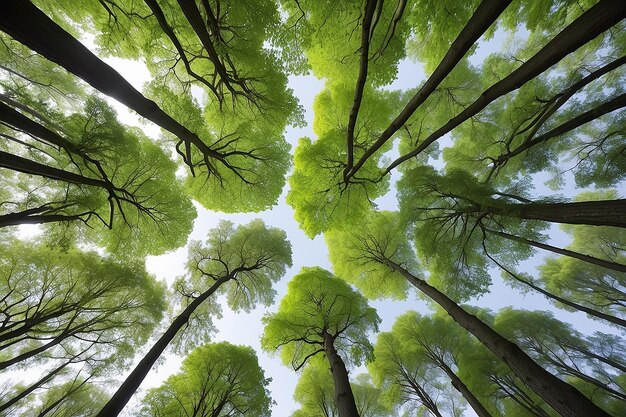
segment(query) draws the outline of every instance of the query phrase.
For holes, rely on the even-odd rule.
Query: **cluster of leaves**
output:
[[[265,315],[262,349],[280,352],[283,363],[303,372],[294,397],[302,406],[293,416],[462,415],[469,406],[479,415],[618,415],[626,396],[624,348],[618,337],[602,333],[586,336],[546,312],[504,309],[496,314],[461,304],[488,292],[497,268],[506,282],[523,291],[537,291],[559,306],[626,329],[625,202],[617,191],[626,174],[624,138],[626,5],[612,0],[519,2],[403,0],[323,1],[299,0],[107,0],[83,2],[0,2],[0,236],[3,240],[0,261],[0,370],[41,366],[40,379],[7,386],[0,394],[0,413],[19,412],[26,416],[117,416],[168,346],[188,354],[180,372],[148,392],[141,415],[269,416],[271,403],[265,377],[251,348],[208,342],[221,311],[220,296],[235,312],[273,303],[276,292],[273,287],[291,265],[291,248],[285,233],[258,220],[239,226],[223,221],[202,241],[189,242],[186,275],[175,280],[171,295],[143,267],[144,258],[184,246],[197,213],[191,201],[222,212],[263,211],[276,203],[291,164],[284,128],[302,123],[302,111],[287,84],[287,75],[310,73],[326,81],[314,104],[313,138],[299,139],[287,199],[307,236],[325,235],[335,274],[317,267],[305,268],[292,278],[277,311]],[[408,311],[372,346],[368,334],[378,331],[380,318],[364,297],[405,299],[413,287],[438,308],[430,317]],[[152,76],[141,92],[78,40],[91,35],[101,56],[141,61]],[[136,349],[151,338],[167,307],[178,312],[111,398],[99,388],[106,378],[129,367]],[[113,98],[164,130],[158,140],[119,122],[115,111],[100,94]],[[401,59],[416,60],[428,76],[424,83],[402,91],[392,91]],[[385,197],[397,172],[398,211],[376,211],[376,200]],[[43,236],[25,243],[14,237],[18,225],[43,224]],[[525,265],[539,249],[551,252],[533,277]],[[554,244],[552,223],[560,223],[572,240],[568,246]],[[504,47],[480,60],[481,46],[497,35]],[[540,196],[534,188],[544,181],[568,197]],[[350,380],[349,369],[367,362],[371,375]],[[595,188],[579,195],[576,187]]]

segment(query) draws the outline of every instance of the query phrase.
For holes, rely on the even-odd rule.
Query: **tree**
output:
[[[17,90],[13,96],[0,95],[0,119],[3,123],[1,134],[6,141],[0,154],[0,167],[7,169],[10,195],[2,200],[3,212],[0,216],[0,227],[28,224],[55,224],[60,233],[70,235],[77,234],[122,255],[132,247],[133,253],[158,254],[182,246],[191,230],[196,211],[175,177],[176,166],[164,152],[140,131],[120,125],[112,108],[98,97],[88,97],[80,102],[85,108],[75,113],[67,114],[47,108],[47,104],[21,91],[20,85],[13,85]]]
[[[230,59],[229,50],[219,58],[210,52],[208,59],[197,59],[204,64],[208,63],[220,80],[213,84],[185,76],[182,83],[155,83],[149,88],[159,100],[160,105],[149,99],[129,84],[121,75],[91,52],[74,37],[30,2],[3,2],[1,29],[12,37],[85,81],[97,90],[119,101],[142,116],[174,135],[175,148],[193,175],[186,184],[192,195],[208,207],[226,211],[258,211],[273,205],[280,193],[288,165],[288,146],[282,137],[282,131],[287,123],[298,121],[296,103],[286,86],[286,79],[272,54],[263,52],[262,45],[269,35],[263,24],[265,20],[253,19],[254,24],[246,25],[246,20],[250,21],[246,14],[227,14],[216,16],[215,28],[207,29],[201,21],[199,11],[192,2],[180,0],[181,10],[174,11],[177,19],[184,13],[192,26],[201,25],[205,28],[196,27],[202,45],[188,47],[210,50],[206,31],[210,29],[217,38],[233,36],[238,25],[254,28],[258,37],[253,43],[249,43],[238,58],[244,57],[258,69],[257,62],[261,61],[268,70],[257,79],[253,74],[238,74]],[[153,39],[152,33],[156,26],[161,34],[160,41],[165,37],[180,39],[193,38],[173,34],[172,27],[162,20],[166,18],[155,1],[148,1],[145,6],[133,1],[131,8],[141,7],[139,11],[124,10],[127,4],[97,4],[98,23],[109,22],[126,37],[128,30],[120,21],[132,16],[138,17],[131,22],[143,33],[144,39]],[[208,102],[206,118],[189,91],[193,84],[211,85],[220,102]],[[260,94],[268,96],[253,108],[243,104],[240,109],[222,110],[223,85],[233,96],[242,95],[255,102]],[[184,64],[183,47],[174,40],[172,48],[174,63]],[[112,43],[122,49],[136,40],[129,36],[127,42],[120,42],[119,31]],[[269,21],[277,20],[277,10],[268,3],[265,8]],[[29,32],[21,22],[21,15],[42,31]],[[168,64],[165,68],[154,69],[167,79],[173,68]],[[94,11],[92,7],[76,9],[79,19]],[[141,19],[142,14],[151,9],[147,14],[155,19]],[[195,178],[196,171],[203,174],[202,178]],[[213,76],[201,74],[205,81]],[[224,31],[221,35],[215,32],[217,28]],[[74,23],[65,21],[64,25],[70,26]],[[205,14],[209,12],[205,1]],[[236,16],[231,23],[227,20]]]
[[[192,351],[183,362],[181,372],[171,376],[160,386],[149,390],[144,400],[144,404],[140,415],[153,417],[177,415],[191,415],[199,417],[238,416],[249,416],[258,417],[269,416],[272,401],[266,388],[269,382],[259,365],[255,352],[249,347],[232,345],[228,341],[201,346]]]
[[[559,413],[565,416],[581,416],[586,414],[607,415],[604,411],[596,406],[573,387],[549,373],[534,361],[516,345],[506,339],[481,320],[464,309],[445,294],[405,268],[417,262],[404,256],[411,253],[407,238],[396,233],[394,239],[389,239],[386,231],[392,223],[386,220],[394,218],[392,214],[377,215],[375,212],[363,228],[362,232],[353,230],[343,231],[332,231],[327,239],[331,252],[331,259],[343,269],[351,271],[345,279],[358,285],[362,282],[361,273],[368,264],[381,264],[393,272],[396,277],[402,277],[426,296],[439,305],[460,325],[472,334],[485,346],[507,365],[526,384]],[[338,253],[344,252],[344,256],[333,256],[334,248],[341,248]],[[386,291],[380,290],[381,295]],[[400,227],[393,230],[402,230]]]
[[[430,272],[444,279],[442,288],[450,295],[464,299],[483,293],[490,280],[487,267],[491,265],[508,268],[531,256],[534,248],[540,248],[591,264],[596,268],[623,271],[626,266],[615,257],[611,259],[597,251],[592,252],[582,247],[561,248],[542,242],[546,238],[540,232],[545,226],[534,219],[570,222],[595,222],[590,217],[584,221],[584,208],[578,205],[579,201],[563,203],[557,202],[532,202],[527,198],[524,183],[503,190],[482,184],[465,171],[455,170],[443,175],[438,174],[432,167],[423,166],[409,171],[398,183],[398,190],[401,212],[411,226],[418,255]],[[584,205],[597,204],[599,222],[609,221],[614,203],[623,204],[623,200],[599,199],[583,193]],[[560,209],[565,213],[572,209],[573,216],[557,217]],[[538,212],[544,211],[551,214],[544,216]],[[607,192],[606,196],[616,196]]]
[[[615,401],[624,402],[626,387],[621,385],[619,380],[625,365],[623,360],[614,361],[610,358],[604,358],[600,352],[594,352],[594,343],[588,343],[583,336],[570,325],[558,321],[549,312],[516,310],[509,308],[499,311],[495,318],[494,327],[507,338],[514,341],[547,369],[565,378],[576,378],[601,390]],[[618,351],[625,349],[623,344],[618,342],[614,349]],[[607,336],[597,333],[596,338],[601,339]],[[510,325],[514,322],[515,326]]]
[[[188,327],[192,331],[186,335],[188,344],[192,346],[199,341],[206,341],[211,330],[211,317],[220,313],[220,307],[214,298],[220,294],[224,294],[228,305],[235,310],[250,310],[257,302],[267,306],[272,302],[275,292],[272,288],[272,284],[281,278],[287,266],[291,266],[291,248],[284,232],[276,228],[269,228],[260,220],[255,220],[247,225],[242,225],[235,228],[231,222],[222,221],[217,228],[209,230],[205,245],[200,242],[192,242],[187,267],[190,274],[188,282],[178,281],[175,288],[183,299],[183,310],[170,324],[166,330],[144,356],[106,404],[97,415],[101,417],[118,415],[135,392],[156,361],[184,327]],[[193,322],[200,320],[202,325]]]
[[[442,416],[442,410],[448,409],[450,415],[460,415],[465,407],[448,389],[450,383],[463,397],[478,416],[483,417],[491,416],[483,404],[458,376],[459,358],[463,351],[474,347],[470,335],[455,323],[439,312],[430,317],[409,311],[397,318],[391,332],[379,334],[374,352],[375,360],[369,366],[379,385],[383,384],[389,392],[394,401],[399,405],[412,400],[422,404],[436,416]]]
[[[586,44],[592,50],[600,50],[604,43],[614,45],[610,33],[602,34],[620,21],[626,12],[617,2],[603,1],[588,9],[562,30],[551,25],[543,32],[532,33],[528,55],[520,60],[524,63],[515,69],[516,62],[507,57],[494,55],[486,64],[483,79],[467,76],[471,71],[459,78],[460,82],[454,82],[454,71],[462,71],[468,64],[462,57],[475,46],[475,41],[484,33],[493,33],[489,29],[509,3],[485,1],[479,5],[471,16],[472,4],[454,5],[453,10],[458,22],[468,22],[465,26],[452,24],[443,31],[441,38],[433,42],[437,46],[427,53],[420,47],[421,61],[431,64],[430,58],[446,55],[430,77],[386,128],[363,145],[355,146],[352,142],[352,126],[359,118],[353,115],[367,106],[367,101],[362,99],[360,90],[367,91],[364,72],[368,71],[367,48],[366,41],[358,48],[361,58],[352,111],[341,126],[349,126],[344,131],[347,136],[347,145],[333,155],[325,155],[325,160],[333,160],[334,164],[321,164],[315,161],[315,154],[303,155],[310,161],[296,160],[296,174],[299,169],[312,171],[311,165],[329,171],[327,175],[330,180],[317,184],[310,182],[292,182],[293,193],[310,194],[324,193],[326,198],[319,199],[317,205],[311,205],[306,198],[295,198],[290,201],[303,228],[313,235],[333,227],[340,227],[341,223],[329,220],[324,207],[340,205],[339,201],[349,187],[367,189],[375,198],[374,187],[385,187],[384,177],[399,166],[411,167],[416,159],[422,163],[435,151],[432,147],[440,138],[485,112],[501,97],[506,97],[565,59],[570,54],[580,49],[589,55]],[[424,35],[432,30],[431,20],[422,14],[452,14],[446,5],[427,7],[416,3],[418,20],[415,24],[417,35],[415,40],[420,46],[432,40]],[[537,10],[520,12],[513,7],[506,10],[503,22],[505,27],[513,27],[521,21],[532,27],[538,25],[533,15]],[[390,142],[400,136],[400,157],[393,160],[382,170],[361,169],[366,165],[377,167]],[[559,6],[548,3],[537,8],[561,14],[578,16],[584,9],[578,6]],[[437,106],[438,95],[452,95],[459,89],[463,97],[453,96],[454,106]],[[357,209],[351,213],[352,219],[361,217],[364,211],[358,205],[367,205],[367,193],[351,199],[357,200]],[[353,59],[340,60],[336,66],[348,73],[356,67]],[[368,1],[364,12],[361,26],[364,32],[368,30]],[[478,88],[489,86],[479,97],[470,95],[474,84]],[[527,129],[541,126],[544,120],[539,115]],[[607,104],[613,110],[623,106],[623,98],[618,98],[619,103]],[[455,31],[459,35],[445,54],[445,46],[454,36]],[[610,206],[625,207],[623,202],[606,202]],[[592,119],[610,110],[604,108],[595,113]],[[536,52],[535,43],[544,44],[543,48]],[[450,118],[448,108],[457,116]],[[602,42],[593,41],[599,35]],[[371,38],[375,29],[369,28]],[[584,203],[577,206],[588,208]],[[337,191],[328,193],[329,188]]]
[[[291,417],[311,417],[315,416],[334,417],[339,416],[334,397],[334,392],[332,376],[328,372],[327,365],[319,356],[310,359],[308,364],[304,368],[299,379],[294,392],[294,399],[300,404],[300,408],[293,413]],[[350,383],[355,399],[356,407],[361,417],[385,417],[391,415],[389,409],[382,403],[381,390],[373,386],[367,374],[360,374]]]
[[[380,320],[374,309],[368,306],[366,300],[342,280],[321,268],[305,268],[289,282],[287,294],[281,301],[277,312],[264,316],[265,329],[261,341],[263,349],[270,351],[280,350],[282,361],[296,370],[301,369],[309,359],[322,353],[328,361],[334,382],[334,396],[340,417],[359,416],[345,363],[339,352],[343,352],[352,361],[358,364],[371,355],[371,346],[367,338],[367,333],[372,330],[376,330]]]
[[[106,402],[107,396],[106,392],[94,383],[90,383],[89,378],[81,379],[77,377],[63,384],[57,384],[53,387],[47,390],[41,398],[41,405],[36,408],[32,407],[20,416],[25,417],[88,417],[94,415],[102,405]]]
[[[4,398],[0,407],[2,411],[15,406],[36,390],[72,376],[104,374],[127,367],[137,347],[145,343],[155,326],[161,320],[165,304],[164,289],[145,270],[144,266],[132,261],[116,262],[92,252],[82,252],[74,247],[65,252],[37,243],[7,239],[2,245],[3,257],[0,264],[2,283],[2,296],[0,304],[3,319],[0,325],[0,370],[23,369],[37,367],[36,381],[16,391],[12,397]]]
[[[544,401],[531,390],[501,361],[479,343],[478,343],[459,354],[459,365],[458,374],[463,380],[471,391],[478,397],[492,415],[554,417],[559,416]],[[491,317],[485,317],[483,319],[489,321]]]

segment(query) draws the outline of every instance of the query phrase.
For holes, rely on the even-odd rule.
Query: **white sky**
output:
[[[209,211],[197,205],[198,213],[190,239],[203,241],[207,231],[223,219],[231,220],[236,224],[246,223],[255,218],[262,218],[267,225],[279,227],[286,231],[293,248],[293,265],[276,287],[278,293],[276,302],[285,294],[287,281],[304,266],[320,266],[331,270],[326,247],[322,237],[311,240],[301,231],[293,217],[293,210],[285,203],[286,187],[276,207],[261,213],[245,214],[226,214]],[[256,351],[265,374],[273,380],[269,387],[276,404],[273,408],[273,415],[279,417],[288,416],[298,407],[291,398],[297,381],[297,374],[281,364],[278,358],[269,356],[261,351],[259,339],[262,332],[261,318],[266,311],[275,311],[277,305],[267,308],[258,308],[249,313],[234,313],[224,305],[222,319],[216,321],[217,332],[214,341],[225,340],[236,344],[251,345]],[[525,296],[503,284],[498,274],[494,274],[491,293],[469,303],[495,310],[508,306],[529,309],[545,309],[554,310],[543,297],[532,294]],[[286,131],[286,138],[294,148],[301,136],[314,137],[312,130],[312,105],[314,97],[323,87],[323,83],[311,76],[291,76],[288,82],[305,109],[308,128],[291,128]],[[157,277],[169,283],[176,277],[185,274],[184,265],[187,258],[185,247],[165,255],[147,258],[147,269]],[[410,309],[428,313],[426,302],[417,299],[414,292],[406,302],[393,301],[371,302],[382,318],[381,331],[389,330],[395,318]],[[167,353],[165,363],[150,372],[137,394],[126,409],[125,414],[130,415],[134,407],[140,406],[144,390],[159,385],[168,375],[177,372],[181,359]],[[110,58],[104,60],[116,69],[139,90],[148,79],[148,72],[142,64],[120,59]],[[398,80],[392,84],[392,88],[413,88],[425,77],[419,66],[406,60],[401,62]],[[583,314],[555,311],[557,318],[576,325],[579,330],[588,333],[598,330],[608,331],[606,327],[589,320]],[[109,100],[117,110],[121,122],[141,126],[149,136],[156,138],[160,133],[156,126],[138,122],[136,115],[118,103]],[[391,209],[395,208],[395,190],[392,186],[390,193],[378,201],[380,208]],[[478,61],[498,43],[493,41],[481,46],[472,61]],[[567,244],[564,234],[554,227],[551,243],[560,246]],[[543,254],[536,259],[528,263],[529,267],[539,264]],[[351,372],[352,377],[365,369],[358,369]],[[542,188],[541,193],[548,193],[547,188]],[[391,178],[396,181],[398,173]],[[473,415],[467,410],[466,415]]]

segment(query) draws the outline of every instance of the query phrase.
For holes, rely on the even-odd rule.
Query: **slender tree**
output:
[[[300,408],[293,413],[291,417],[311,417],[321,415],[325,417],[339,417],[334,397],[333,379],[327,370],[328,366],[321,357],[312,357],[302,371],[294,392],[294,399],[300,404]],[[371,384],[368,374],[360,374],[350,382],[355,399],[357,409],[361,417],[389,417],[391,410],[382,403],[382,391]]]
[[[440,313],[431,317],[421,316],[415,312],[408,312],[397,318],[391,332],[379,334],[374,353],[376,359],[369,367],[376,372],[377,380],[387,384],[398,396],[405,392],[406,397],[399,397],[401,401],[426,392],[424,386],[433,388],[435,394],[421,401],[435,416],[442,413],[438,410],[447,408],[452,415],[460,414],[462,406],[456,404],[454,396],[445,391],[450,383],[461,395],[479,417],[491,417],[490,413],[476,396],[458,376],[459,356],[464,350],[474,347],[470,335],[455,323]],[[434,402],[433,397],[439,399]]]
[[[396,227],[392,226],[394,221],[393,214],[374,215],[368,221],[368,227],[364,227],[362,232],[356,231],[334,231],[326,238],[332,251],[337,251],[337,255],[331,255],[334,264],[341,265],[339,270],[350,270],[346,277],[350,282],[367,287],[374,284],[377,275],[383,273],[384,269],[380,268],[377,274],[372,274],[366,278],[362,277],[360,272],[367,268],[369,264],[379,264],[391,270],[397,278],[402,277],[423,294],[443,308],[456,322],[472,334],[511,369],[521,380],[547,403],[563,416],[608,415],[605,411],[595,405],[575,388],[551,374],[534,361],[516,345],[505,338],[484,322],[461,307],[448,296],[407,269],[416,262],[403,256],[411,253],[406,237],[398,233],[390,237],[387,231],[390,227],[395,230],[399,230],[396,217]]]
[[[569,377],[579,379],[597,389],[603,390],[605,394],[620,402],[625,401],[626,390],[620,380],[624,367],[624,361],[605,358],[598,352],[594,352],[594,346],[586,341],[584,336],[575,330],[572,326],[557,320],[549,312],[516,310],[509,308],[497,312],[494,325],[497,330],[510,340],[514,341],[547,369],[565,378]],[[615,347],[617,351],[625,350],[623,344],[618,342]],[[602,334],[597,334],[597,338],[603,338]]]
[[[249,225],[234,227],[231,222],[222,221],[218,227],[209,231],[205,245],[197,241],[191,244],[187,267],[191,276],[188,281],[180,280],[176,283],[176,289],[183,299],[183,309],[140,361],[97,415],[101,417],[109,417],[118,415],[138,388],[152,367],[168,346],[177,336],[182,329],[188,327],[189,331],[181,341],[192,346],[197,342],[206,340],[212,328],[210,324],[212,316],[219,313],[220,308],[214,297],[224,293],[229,306],[236,310],[252,308],[257,302],[266,305],[272,303],[275,292],[272,288],[272,284],[282,277],[287,266],[291,264],[291,248],[283,230],[268,227],[260,220],[254,220]],[[201,320],[201,325],[195,320]]]
[[[30,2],[3,2],[1,30],[13,38],[82,79],[96,89],[120,102],[173,135],[176,149],[193,176],[187,181],[187,187],[194,196],[207,207],[227,211],[258,211],[274,204],[281,190],[288,165],[288,145],[282,136],[282,131],[288,122],[298,122],[297,105],[286,86],[286,78],[280,71],[271,54],[261,53],[260,60],[273,68],[265,73],[267,84],[252,88],[245,80],[255,76],[240,76],[224,70],[224,65],[230,65],[228,56],[209,59],[220,78],[219,84],[230,86],[229,91],[235,95],[239,92],[255,101],[255,91],[271,92],[269,98],[273,110],[264,114],[254,111],[244,104],[243,109],[223,110],[218,107],[208,124],[190,91],[191,84],[185,86],[155,82],[150,88],[159,104],[143,95],[116,71],[91,52],[74,37]],[[110,7],[97,4],[104,16],[103,20],[112,18],[117,22],[115,13],[138,16],[145,12],[124,11],[125,4]],[[256,20],[255,25],[259,37],[247,50],[261,49],[267,34],[262,26],[263,20]],[[20,24],[21,15],[42,30],[31,33]],[[140,29],[147,38],[155,27]],[[277,11],[267,10],[271,20],[277,18]],[[232,22],[231,29],[246,22]],[[196,171],[203,174],[200,179],[195,177]],[[195,7],[188,2],[180,2],[184,5]],[[175,51],[175,62],[180,60]],[[159,28],[157,21],[149,20]],[[73,22],[60,22],[69,26]],[[171,72],[165,69],[164,77]],[[141,23],[144,19],[140,19],[133,24]],[[236,90],[233,84],[240,84]]]
[[[39,244],[7,239],[2,246],[3,257],[0,263],[2,286],[0,306],[3,318],[0,324],[0,370],[5,372],[20,369],[33,369],[37,378],[16,392],[14,396],[2,399],[0,410],[16,407],[31,394],[46,386],[59,384],[62,380],[83,375],[98,375],[104,372],[126,368],[137,347],[145,343],[155,326],[161,320],[165,304],[164,289],[136,262],[127,261],[123,263],[91,253],[82,252],[73,247],[65,251]]]
[[[264,316],[265,329],[262,339],[262,346],[265,350],[274,351],[279,350],[284,363],[292,366],[294,370],[300,370],[314,355],[323,354],[327,359],[334,382],[334,396],[339,417],[358,417],[359,414],[349,379],[345,360],[341,356],[340,352],[347,356],[349,360],[358,363],[371,355],[371,347],[366,334],[371,330],[376,330],[380,320],[374,309],[368,306],[366,300],[343,281],[322,268],[305,268],[289,282],[288,292],[281,302],[277,313]]]
[[[6,185],[12,194],[1,202],[0,227],[28,224],[59,224],[58,229],[68,229],[111,250],[121,253],[132,248],[134,253],[160,254],[183,244],[191,230],[195,210],[183,189],[176,180],[176,166],[163,151],[138,130],[120,124],[113,109],[98,97],[87,97],[80,112],[68,114],[48,109],[46,103],[24,92],[19,92],[12,96],[0,95],[0,133],[6,145],[0,153],[0,167],[13,172],[8,174],[14,181]]]

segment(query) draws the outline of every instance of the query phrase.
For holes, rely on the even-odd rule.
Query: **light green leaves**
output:
[[[233,345],[227,342],[222,342],[198,347],[185,358],[181,372],[171,376],[159,387],[148,391],[140,415],[154,417],[192,414],[198,417],[269,417],[272,400],[266,387],[269,383],[260,367],[255,353],[250,347]]]
[[[335,348],[346,355],[354,364],[359,364],[371,355],[371,346],[366,335],[371,331],[376,330],[380,320],[374,309],[368,306],[365,299],[342,280],[334,276],[329,272],[318,267],[305,268],[289,282],[287,295],[281,300],[277,313],[264,316],[265,329],[261,342],[263,349],[269,351],[279,350],[283,363],[297,369],[304,365],[310,357],[323,351],[324,337],[328,333],[334,340]]]

